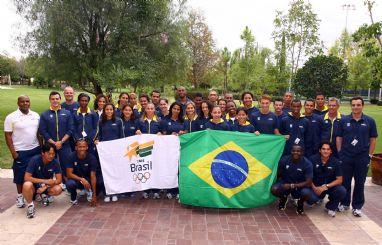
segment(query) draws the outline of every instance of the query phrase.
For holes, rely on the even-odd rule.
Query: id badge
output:
[[[295,144],[299,144],[300,140],[299,138],[296,138],[294,142]]]
[[[354,140],[350,143],[354,146],[356,146],[356,145],[358,142],[358,140],[356,139],[352,139]]]
[[[82,135],[84,138],[88,136],[87,135],[85,131],[82,131]]]

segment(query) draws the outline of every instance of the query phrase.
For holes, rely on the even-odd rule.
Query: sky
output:
[[[287,12],[290,1],[283,0],[188,0],[188,7],[199,10],[203,13],[212,32],[217,48],[228,47],[231,51],[243,45],[240,35],[246,25],[251,29],[259,46],[273,49],[274,45],[271,36],[273,28],[273,21],[277,10]],[[351,33],[364,23],[370,23],[367,9],[363,4],[363,0],[310,0],[314,11],[320,20],[320,37],[326,48],[331,47],[340,34],[345,28],[346,18],[346,12],[341,5],[354,5],[355,11],[352,7],[348,12],[347,28]],[[18,46],[15,40],[16,36],[29,28],[23,21],[22,18],[18,16],[11,0],[0,0],[0,14],[1,18],[0,25],[1,34],[0,43],[0,53],[14,57],[18,59],[25,55]],[[375,0],[376,4],[373,12],[375,21],[382,21],[382,0]]]

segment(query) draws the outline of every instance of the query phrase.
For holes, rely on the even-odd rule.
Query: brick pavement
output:
[[[382,187],[380,186],[367,186],[369,187],[365,187],[365,197],[366,203],[365,201],[364,211],[367,216],[381,227],[382,227]]]
[[[182,206],[174,200],[143,200],[139,198],[123,199],[119,202],[106,204],[101,200],[97,208],[89,207],[85,201],[81,201],[79,206],[70,207],[68,196],[62,195],[56,199],[53,205],[46,208],[38,206],[37,218],[31,220],[25,219],[25,210],[17,209],[14,205],[14,186],[11,178],[3,179],[0,175],[0,206],[2,210],[0,214],[0,244],[26,244],[24,242],[42,244],[212,244],[349,244],[382,244],[382,198],[380,194],[382,187],[368,184],[366,188],[366,204],[364,210],[365,216],[361,218],[352,217],[351,212],[339,214],[334,218],[328,217],[322,207],[306,208],[306,216],[297,216],[292,206],[284,212],[277,211],[275,205],[257,209],[247,210],[220,210]]]
[[[13,183],[12,179],[7,178],[9,179],[0,178],[0,213],[2,213],[16,203],[16,187]]]
[[[139,198],[121,200],[116,203],[101,203],[95,208],[88,207],[87,203],[81,202],[79,206],[71,207],[41,238],[37,244],[172,244],[245,244],[253,243],[262,244],[329,244],[325,238],[306,216],[297,216],[292,208],[285,212],[280,212],[273,206],[249,210],[226,210],[210,209],[182,206],[174,200],[143,200]]]

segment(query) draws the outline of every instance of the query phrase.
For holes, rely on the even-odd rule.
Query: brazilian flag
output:
[[[180,172],[179,180],[180,202],[187,205],[218,208],[250,208],[263,206],[272,203],[275,199],[269,191],[277,175],[277,166],[285,145],[285,140],[283,136],[271,135],[264,135],[256,136],[256,134],[235,132],[211,130],[206,130],[183,135],[180,138],[181,145]]]

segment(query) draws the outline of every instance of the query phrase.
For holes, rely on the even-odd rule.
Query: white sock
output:
[[[32,202],[27,205],[29,206],[34,206],[34,202],[32,200]]]

